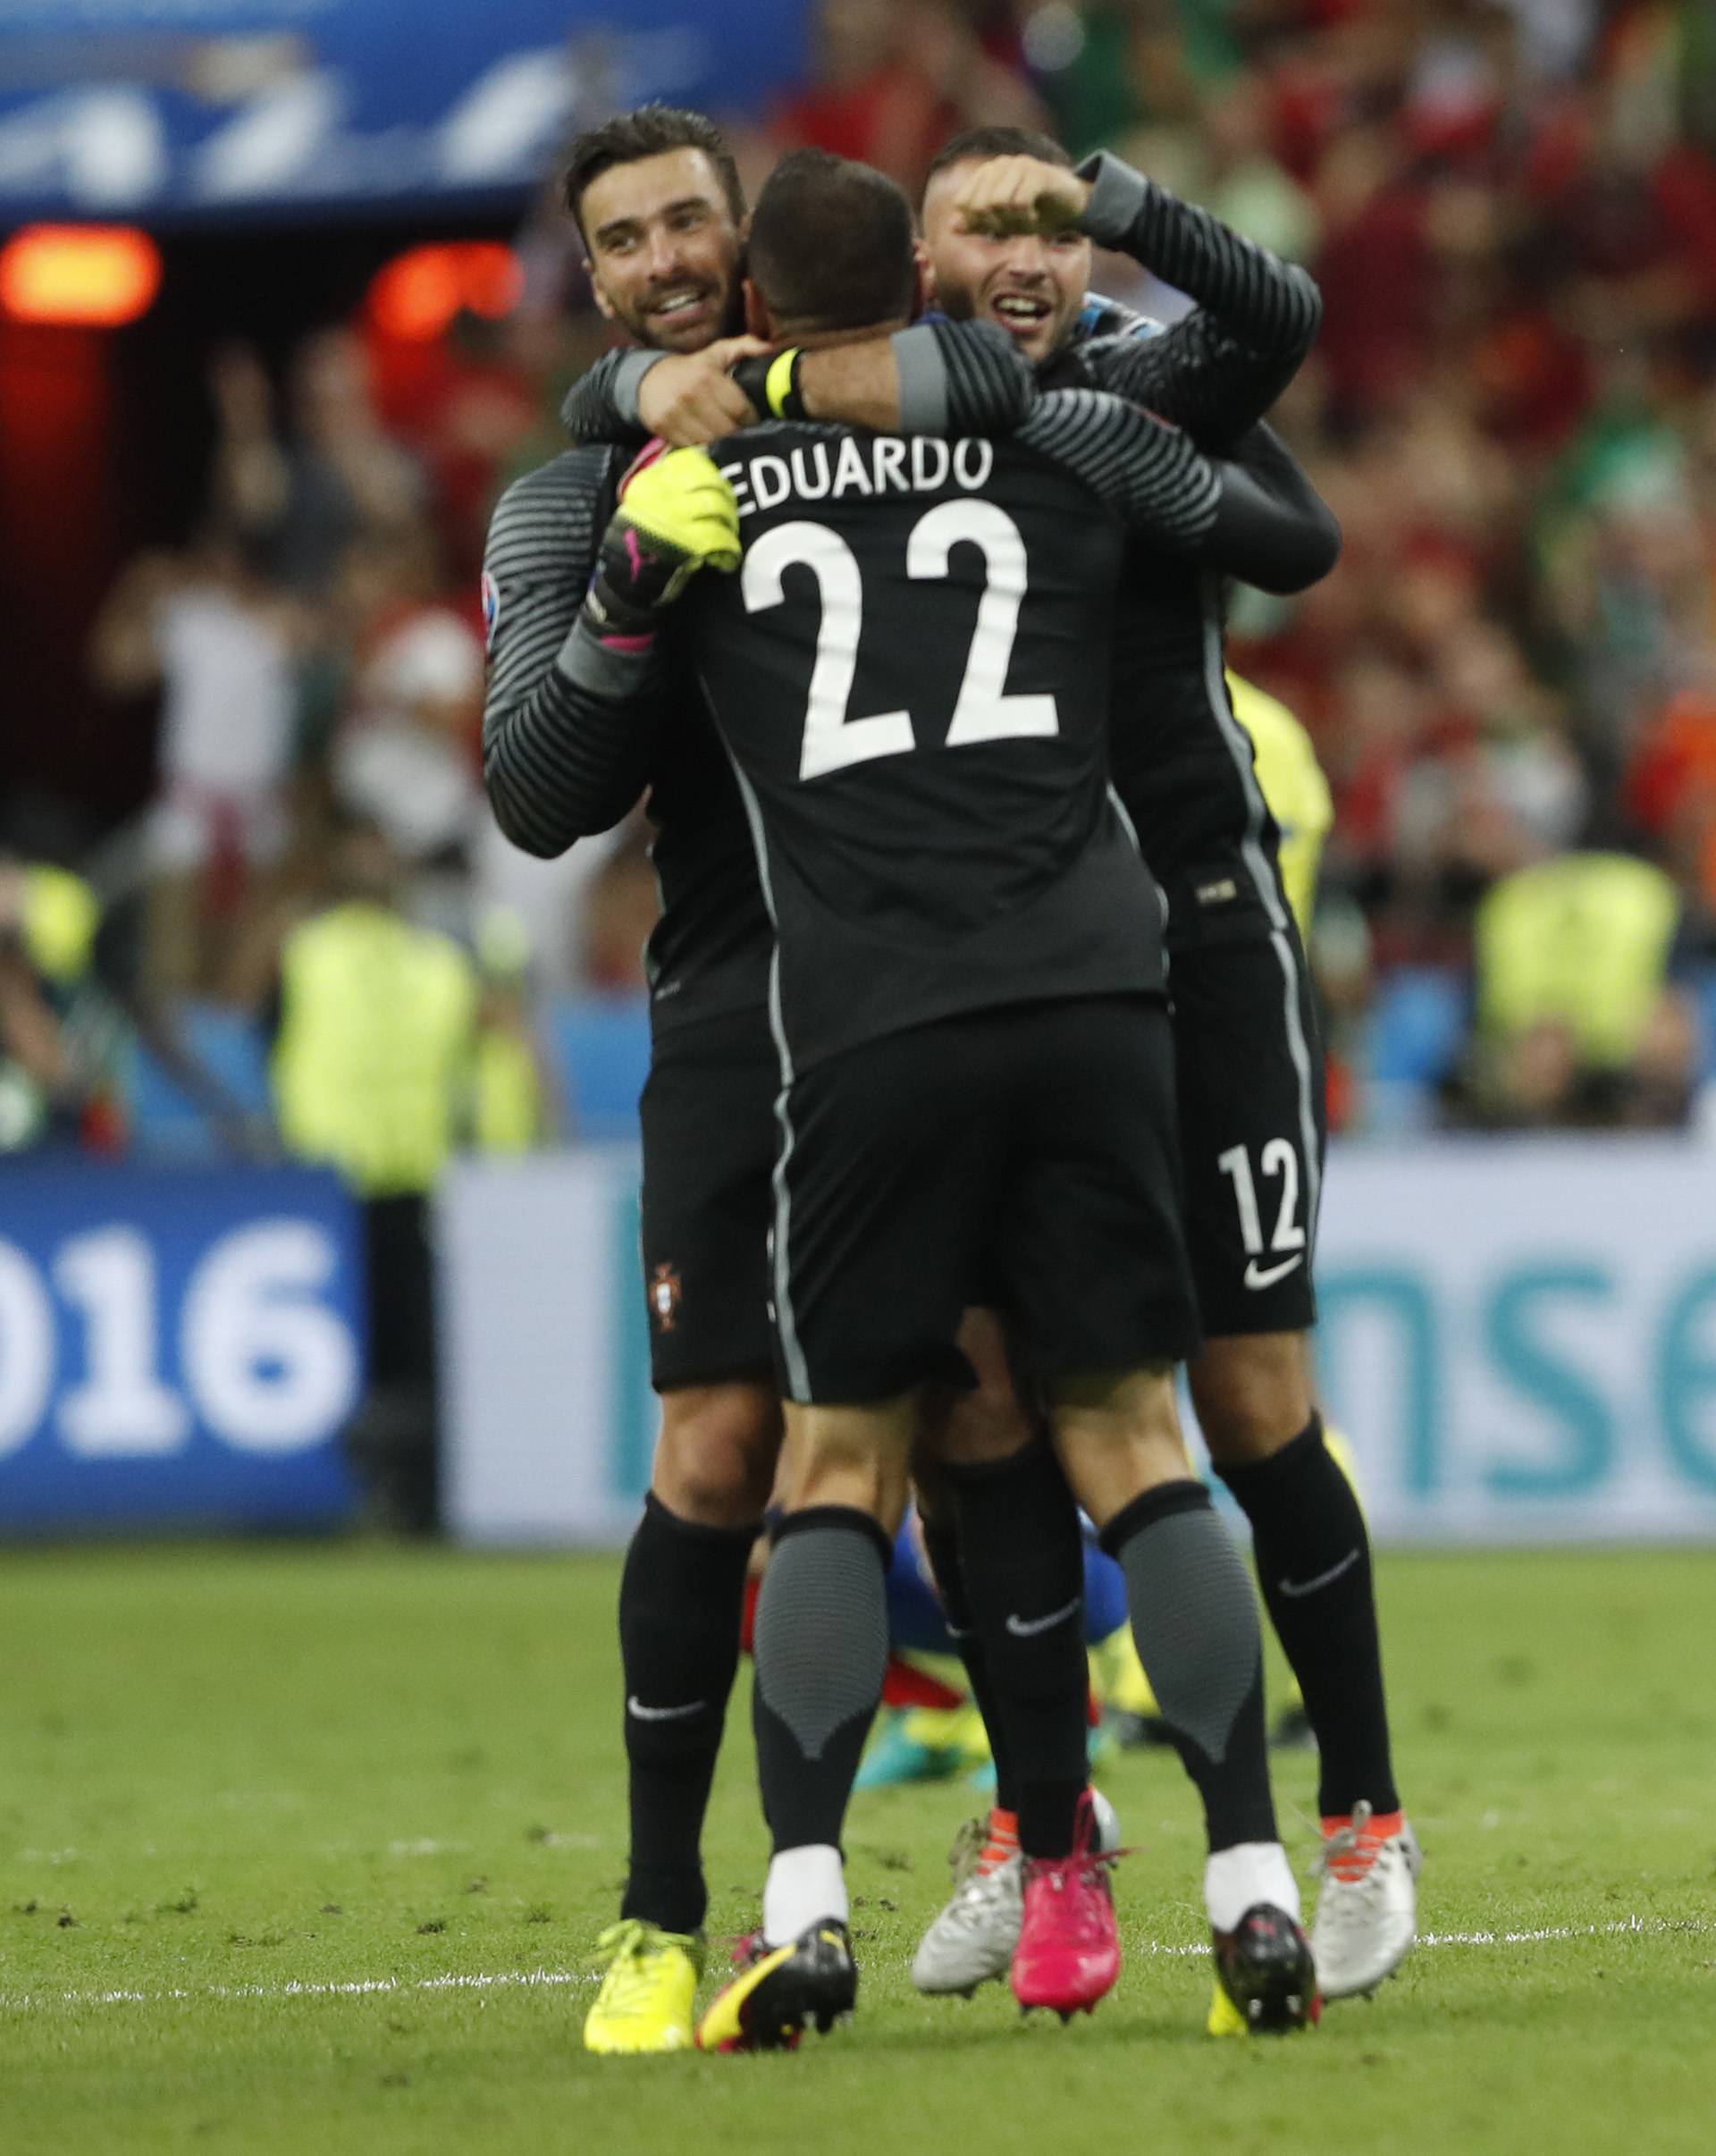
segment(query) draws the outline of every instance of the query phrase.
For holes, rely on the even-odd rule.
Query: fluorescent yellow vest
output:
[[[1333,819],[1333,797],[1307,730],[1286,706],[1230,671],[1226,678],[1233,710],[1253,741],[1258,780],[1281,832],[1279,858],[1283,883],[1302,938],[1308,939],[1322,852]]]
[[[511,1156],[530,1151],[541,1139],[543,1122],[542,1091],[535,1063],[528,1043],[509,1030],[485,1024],[477,1036],[474,1080],[474,1134],[478,1150]]]
[[[1505,878],[1491,890],[1477,911],[1476,934],[1480,1026],[1491,1037],[1507,1038],[1544,1021],[1565,1023],[1588,1065],[1619,1066],[1632,1060],[1661,992],[1680,909],[1677,889],[1663,871],[1620,854],[1582,853],[1554,858]]]
[[[282,1023],[272,1065],[280,1129],[289,1149],[303,1158],[333,1164],[366,1197],[426,1192],[433,1185],[455,1142],[467,1092],[478,990],[474,968],[458,945],[376,905],[353,902],[324,912],[293,933],[282,955]]]
[[[55,868],[36,865],[24,870],[23,939],[31,963],[42,978],[65,987],[81,978],[90,965],[100,915],[100,905],[89,886],[74,874]]]
[[[89,886],[68,871],[34,864],[22,870],[22,907],[19,928],[25,958],[51,996],[69,1002],[91,971],[101,907]],[[20,1150],[39,1138],[48,1120],[46,1094],[21,1065],[0,1052],[0,1154]]]

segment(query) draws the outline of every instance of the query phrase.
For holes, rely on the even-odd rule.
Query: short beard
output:
[[[609,294],[615,321],[630,341],[643,349],[673,354],[681,349],[667,344],[648,332],[645,316],[624,307]],[[741,280],[736,274],[719,324],[707,341],[711,342],[741,334],[744,329],[743,291]]]

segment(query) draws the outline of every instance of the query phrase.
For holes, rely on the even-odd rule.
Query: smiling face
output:
[[[704,151],[687,147],[610,166],[589,182],[577,206],[599,309],[642,345],[666,351],[697,352],[728,330],[737,304],[740,232],[718,173]]]
[[[1067,342],[1085,299],[1091,260],[1090,241],[1072,230],[1047,236],[1020,234],[1000,237],[968,231],[955,206],[972,170],[970,163],[950,166],[934,175],[925,194],[922,214],[924,255],[934,281],[933,302],[953,319],[990,319],[1007,330],[1033,365],[1042,365]]]

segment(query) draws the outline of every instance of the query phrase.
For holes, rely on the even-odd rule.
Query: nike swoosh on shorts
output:
[[[634,1697],[627,1697],[627,1712],[639,1720],[656,1722],[682,1718],[701,1711],[707,1703],[698,1701],[681,1705],[663,1707],[649,1707],[641,1703]]]
[[[1304,1262],[1303,1252],[1274,1267],[1261,1270],[1256,1259],[1249,1262],[1243,1277],[1248,1289],[1259,1290],[1267,1287],[1285,1276]]]
[[[1043,1618],[1031,1621],[1023,1620],[1015,1613],[1009,1613],[1005,1621],[1007,1631],[1017,1638],[1030,1638],[1044,1632],[1076,1613],[1081,1605],[1082,1596],[1076,1596],[1064,1607]]]

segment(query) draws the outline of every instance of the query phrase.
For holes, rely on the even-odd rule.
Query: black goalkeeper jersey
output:
[[[793,1072],[862,1041],[969,1010],[1060,998],[1161,990],[1160,902],[1108,784],[1106,733],[1115,587],[1124,542],[1119,516],[1049,453],[1071,450],[1099,478],[1111,400],[1047,400],[1044,416],[1010,440],[911,441],[806,425],[755,428],[711,452],[737,492],[745,553],[736,576],[699,577],[673,630],[687,641],[744,793],[778,945],[772,998],[778,1044]]]

